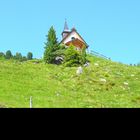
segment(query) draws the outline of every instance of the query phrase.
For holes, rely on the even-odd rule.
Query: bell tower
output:
[[[70,32],[69,28],[68,27],[67,21],[65,19],[64,29],[62,33],[62,38],[64,39]]]

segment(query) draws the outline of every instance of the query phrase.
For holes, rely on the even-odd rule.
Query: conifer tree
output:
[[[14,58],[17,60],[22,60],[22,54],[17,52]]]
[[[3,57],[4,59],[5,55],[3,52],[2,52],[0,52],[0,57]]]
[[[28,52],[27,56],[27,60],[32,60],[33,58],[33,53],[32,52]]]
[[[13,56],[10,50],[9,49],[6,53],[5,58],[7,59],[11,59]]]
[[[53,26],[52,26],[49,31],[47,37],[46,35],[47,39],[47,43],[46,41],[45,46],[44,59],[45,63],[49,63],[53,64],[55,60],[56,54],[55,53],[58,49],[58,43],[55,30],[54,30]]]

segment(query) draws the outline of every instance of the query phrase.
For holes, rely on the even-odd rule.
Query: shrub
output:
[[[15,56],[14,55],[14,59],[18,60],[22,60],[22,54],[17,52]]]
[[[76,66],[80,65],[80,53],[74,48],[76,47],[71,45],[70,47],[66,49],[65,54],[65,62],[64,60],[65,66],[68,66],[73,67],[71,66]]]
[[[32,52],[28,52],[27,56],[27,60],[32,60],[33,58],[33,53]]]
[[[86,51],[86,47],[84,45],[83,48],[80,53],[80,64],[84,65],[87,61],[86,56],[87,56]]]
[[[5,54],[2,52],[0,52],[0,58],[5,58]]]
[[[10,50],[9,49],[6,53],[5,58],[7,59],[11,59],[13,56]]]
[[[71,66],[69,67],[74,66],[84,65],[86,62],[87,61],[86,56],[86,50],[84,47],[83,49],[78,51],[75,46],[71,45],[70,47],[66,49],[65,54],[65,66]]]

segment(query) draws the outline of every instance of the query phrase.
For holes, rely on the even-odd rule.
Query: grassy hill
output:
[[[72,67],[74,68],[45,64],[43,62],[37,63],[34,61],[23,62],[23,63],[12,60],[9,61],[5,60],[0,60],[0,107],[8,107],[13,108],[18,107],[20,108],[25,107],[29,108],[29,100],[31,95],[33,98],[33,107],[41,107],[45,108],[56,107],[72,107],[77,108],[82,107],[86,108],[115,107],[140,107],[140,67],[135,67],[129,66],[94,57],[89,56],[91,63],[89,67],[85,67],[81,76],[76,74],[77,67]]]

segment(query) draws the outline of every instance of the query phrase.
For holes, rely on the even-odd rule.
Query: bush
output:
[[[22,59],[22,61],[27,61],[27,60],[26,56],[23,56]]]
[[[66,49],[65,54],[65,62],[64,60],[65,66],[71,66],[69,67],[83,65],[85,64],[87,60],[86,59],[86,49],[85,48],[81,50],[77,51],[75,46],[71,45],[70,47]]]
[[[86,56],[87,56],[86,51],[86,47],[84,45],[83,48],[80,52],[80,64],[84,65],[87,61]]]
[[[27,56],[27,60],[32,60],[33,58],[33,53],[32,52],[28,52]]]
[[[10,50],[9,49],[6,53],[5,58],[7,59],[11,59],[13,56]]]
[[[15,56],[14,55],[14,59],[19,60],[21,61],[22,59],[22,54],[17,52]]]
[[[76,66],[80,65],[80,56],[79,52],[75,49],[75,46],[70,46],[70,47],[66,49],[65,54],[65,61],[64,59],[65,66],[71,66],[69,67]]]
[[[4,59],[5,58],[5,54],[2,52],[0,52],[0,59]]]

